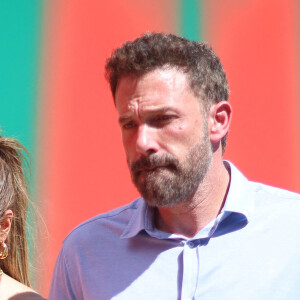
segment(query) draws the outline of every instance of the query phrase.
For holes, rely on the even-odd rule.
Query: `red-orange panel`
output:
[[[297,0],[273,0],[231,1],[216,0],[214,1],[205,1],[204,15],[205,19],[205,37],[213,46],[221,58],[227,72],[231,91],[230,101],[233,107],[233,122],[229,137],[229,144],[225,156],[234,162],[251,179],[300,192],[300,177],[299,168],[300,164],[299,129],[299,113],[297,101],[297,58],[297,34],[296,30],[297,12]]]
[[[42,97],[40,144],[42,155],[40,159],[40,194],[44,207],[43,212],[49,232],[49,241],[42,240],[46,247],[41,264],[46,270],[44,275],[40,276],[40,289],[46,295],[53,266],[63,239],[75,225],[95,215],[131,201],[138,196],[131,182],[123,152],[114,104],[107,84],[104,79],[104,64],[111,51],[126,40],[135,38],[145,31],[160,31],[175,32],[176,24],[174,24],[176,9],[172,0],[161,0],[143,1],[138,0],[124,1],[110,0],[106,1],[92,0],[87,1],[71,0],[66,1],[50,0],[45,11],[45,31],[44,40]]]

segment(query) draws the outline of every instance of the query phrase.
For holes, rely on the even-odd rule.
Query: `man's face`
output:
[[[133,182],[150,206],[171,206],[177,203],[190,199],[203,179],[211,162],[212,152],[208,135],[207,122],[201,108],[199,101],[188,87],[187,75],[173,68],[168,69],[164,68],[154,70],[139,78],[129,76],[121,78],[118,84],[115,97],[126,155]]]

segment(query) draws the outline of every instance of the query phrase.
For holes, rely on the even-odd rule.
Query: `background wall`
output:
[[[122,147],[116,112],[108,86],[104,79],[104,64],[111,51],[127,40],[132,40],[145,31],[159,31],[175,33],[196,40],[209,42],[220,57],[227,73],[231,91],[230,101],[233,107],[233,121],[225,157],[235,163],[249,179],[300,192],[300,166],[299,47],[299,5],[297,0],[205,0],[199,1],[187,0],[126,0],[29,0],[25,1],[0,1],[0,31],[1,35],[0,60],[1,71],[0,90],[0,122],[4,135],[17,137],[28,147],[32,157],[33,174],[31,178],[32,195],[40,214],[36,219],[30,218],[30,222],[37,231],[37,237],[31,239],[32,273],[35,288],[46,297],[55,260],[64,238],[73,227],[88,218],[129,202],[139,196],[130,180]]]

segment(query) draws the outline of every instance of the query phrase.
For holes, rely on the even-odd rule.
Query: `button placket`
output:
[[[198,261],[197,246],[193,241],[187,241],[184,246],[183,253],[183,269],[182,286],[182,290],[181,299],[187,299],[185,300],[192,299],[193,299],[197,285],[198,271],[199,265]]]

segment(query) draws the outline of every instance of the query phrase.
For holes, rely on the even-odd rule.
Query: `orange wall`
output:
[[[219,1],[206,1],[205,14],[206,25],[205,36],[220,56],[228,75],[231,92],[230,100],[233,107],[233,122],[229,137],[229,146],[225,156],[235,162],[248,177],[254,180],[300,192],[300,173],[299,102],[299,72],[298,67],[299,61],[297,34],[297,1],[291,0],[283,1],[279,0],[265,1],[256,0],[248,1]]]
[[[65,1],[51,0],[45,10],[46,25],[44,39],[42,100],[39,143],[41,152],[39,167],[41,171],[37,186],[43,201],[43,214],[49,234],[48,239],[41,237],[41,244],[44,254],[40,260],[39,288],[46,296],[55,260],[64,238],[73,227],[88,218],[105,211],[126,203],[138,195],[130,180],[122,147],[115,109],[108,85],[104,79],[104,64],[111,51],[126,40],[135,38],[146,30],[171,31],[176,27],[175,8],[171,0],[145,2],[140,0],[128,1],[101,1],[95,0],[87,1],[69,0]]]

